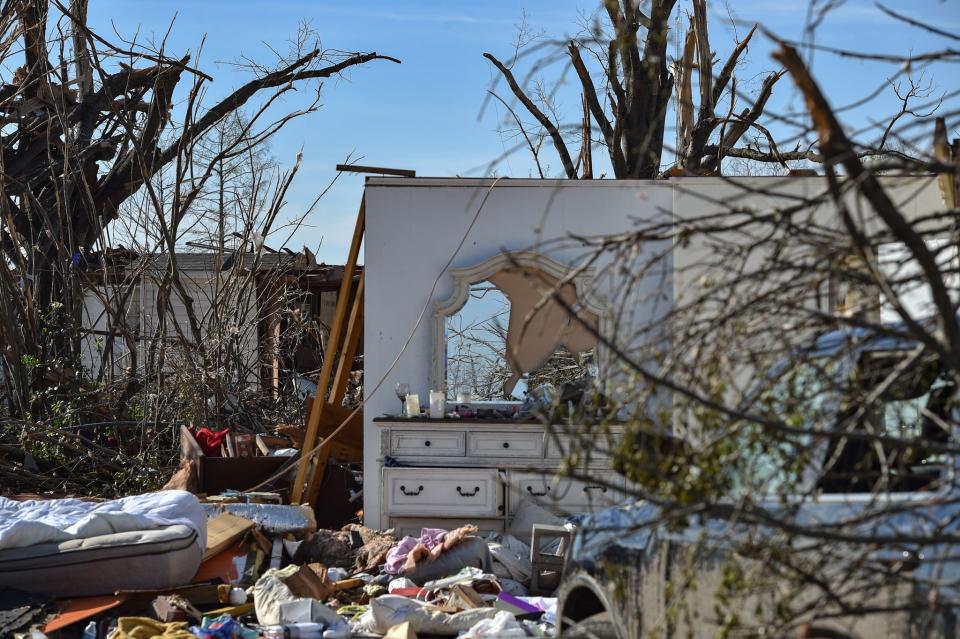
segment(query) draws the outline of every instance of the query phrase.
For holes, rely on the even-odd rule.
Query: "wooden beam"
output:
[[[322,409],[330,382],[337,353],[339,348],[350,301],[353,278],[365,229],[365,200],[361,200],[360,208],[347,260],[344,266],[344,271],[335,312],[324,359],[318,379],[316,397],[309,412],[307,428],[295,479],[291,491],[291,503],[300,504],[303,496],[312,450],[316,443]]]
[[[353,303],[342,350],[328,402],[320,404],[321,417],[324,408],[341,407],[352,366],[363,330],[363,305],[365,277],[362,273]],[[319,491],[331,450],[330,446],[326,446],[318,454],[313,469],[306,495],[307,503],[314,503]],[[340,432],[335,435],[335,440],[346,434],[351,425],[349,421]],[[362,447],[362,421],[359,432]],[[340,427],[338,422],[333,428]]]
[[[339,171],[357,173],[368,173],[399,176],[406,177],[416,177],[416,170],[401,169],[358,165],[342,164],[338,164],[335,169]]]

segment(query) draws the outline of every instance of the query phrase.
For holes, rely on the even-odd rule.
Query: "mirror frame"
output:
[[[592,289],[594,269],[584,269],[571,278],[572,267],[544,254],[531,251],[511,251],[499,253],[473,266],[449,269],[453,285],[452,294],[444,300],[433,301],[432,336],[431,389],[446,391],[446,347],[445,324],[447,318],[462,309],[468,300],[470,286],[486,280],[504,268],[513,267],[527,268],[541,271],[560,280],[566,280],[574,284],[579,301],[599,318],[600,335],[608,335],[608,321],[604,307],[596,298]],[[602,344],[597,345],[597,361],[599,367],[604,360]]]

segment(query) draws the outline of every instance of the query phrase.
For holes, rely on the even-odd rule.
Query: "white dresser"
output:
[[[512,421],[403,419],[385,417],[374,420],[380,438],[378,466],[381,476],[380,520],[382,528],[396,528],[400,535],[417,535],[422,527],[452,528],[467,523],[476,524],[482,532],[507,530],[523,498],[531,498],[551,510],[570,514],[586,512],[618,503],[624,499],[624,478],[611,469],[607,451],[620,440],[623,431],[616,427],[607,427],[606,432],[584,436],[583,429],[552,426],[548,432],[542,424]],[[592,482],[557,477],[556,473],[573,448],[583,451],[585,442],[589,451],[578,464],[578,474],[589,474]]]

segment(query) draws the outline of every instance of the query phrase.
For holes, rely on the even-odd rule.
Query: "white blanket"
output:
[[[15,501],[0,496],[0,549],[19,548],[46,543],[88,538],[115,533],[155,529],[180,524],[188,526],[197,531],[202,548],[206,546],[206,512],[193,494],[185,491],[161,491],[104,502],[91,502],[74,499]]]

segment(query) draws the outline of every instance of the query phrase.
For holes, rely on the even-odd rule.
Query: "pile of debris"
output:
[[[200,499],[190,493],[173,490],[108,501],[0,499],[0,609],[0,636],[144,639],[157,636],[166,639],[342,638],[372,635],[406,639],[423,635],[473,638],[555,636],[556,599],[546,595],[559,583],[559,572],[533,574],[531,548],[525,541],[509,535],[478,536],[477,527],[468,525],[453,530],[423,529],[418,537],[398,538],[393,531],[375,531],[355,523],[338,530],[318,529],[312,507],[284,505],[277,494],[234,495]],[[551,548],[541,546],[536,553],[563,554],[564,535],[560,533]]]

